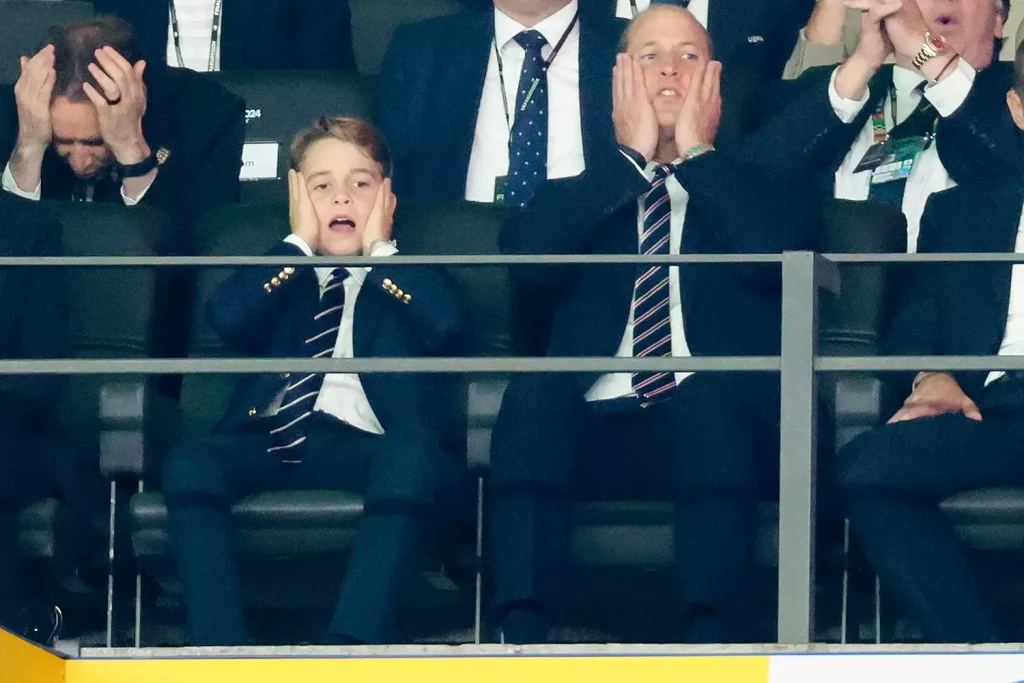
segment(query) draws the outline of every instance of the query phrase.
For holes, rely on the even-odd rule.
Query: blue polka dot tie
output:
[[[524,206],[529,202],[538,186],[547,176],[548,95],[545,62],[541,50],[548,43],[542,34],[534,30],[527,30],[518,34],[514,39],[525,49],[525,57],[519,81],[511,136],[509,168],[507,183],[507,201],[511,206]]]

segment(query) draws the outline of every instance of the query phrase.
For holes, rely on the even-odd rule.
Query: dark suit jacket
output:
[[[322,69],[355,70],[351,33],[351,17],[347,0],[225,0],[221,41],[221,70]],[[93,0],[97,13],[118,15],[133,25],[142,52],[151,62],[162,63],[166,62],[170,0]]]
[[[716,58],[732,70],[743,69],[756,73],[763,79],[780,79],[797,43],[799,31],[806,25],[814,6],[814,0],[709,0],[708,29],[712,39]],[[581,5],[606,16],[615,16],[616,0],[581,0]]]
[[[681,164],[675,175],[690,195],[680,252],[695,254],[778,253],[784,250],[816,248],[821,208],[812,202],[792,201],[792,193],[774,186],[720,151]],[[528,207],[511,215],[501,233],[501,251],[513,254],[638,254],[637,199],[651,187],[633,164],[613,146],[580,176],[543,184]],[[780,268],[776,266],[703,266],[680,267],[680,280],[688,346],[694,355],[771,355],[780,352]],[[627,323],[636,276],[636,267],[609,265],[568,266],[532,265],[513,269],[514,278],[542,288],[556,309],[548,354],[554,356],[610,357],[615,355]],[[588,387],[593,376],[581,380]]]
[[[149,64],[144,75],[148,100],[142,128],[147,141],[154,151],[164,147],[171,153],[142,201],[168,213],[185,233],[189,233],[202,214],[220,204],[239,200],[239,175],[244,134],[244,104],[242,100],[203,76],[188,70],[167,68],[157,64]],[[71,197],[76,178],[69,167],[51,148],[44,159],[42,173],[42,195],[44,199],[65,200]],[[8,160],[16,142],[18,122],[13,88],[5,87],[0,92],[0,159]],[[97,187],[95,201],[122,203],[120,185],[108,180]],[[176,242],[179,248],[188,242],[183,240]]]
[[[404,197],[432,200],[463,199],[479,106],[494,38],[494,11],[456,14],[399,27],[393,35],[381,71],[381,94],[378,123],[392,150],[395,169],[395,192]],[[584,156],[588,168],[594,160],[593,150],[599,145],[615,141],[611,117],[611,70],[614,64],[618,28],[612,22],[592,20],[580,15],[580,93]]]
[[[465,328],[465,313],[455,286],[439,271],[431,267],[389,266],[384,258],[367,275],[357,300],[353,331],[354,357],[361,358],[418,357],[441,355],[449,350]],[[319,284],[313,267],[302,265],[305,257],[297,247],[284,242],[272,248],[268,255],[291,255],[296,257],[296,273],[276,287],[271,280],[280,274],[278,268],[241,268],[218,288],[206,307],[210,324],[232,350],[257,358],[304,357],[306,333],[319,304]],[[370,373],[359,376],[368,399],[384,430],[405,427],[442,433],[447,416],[443,414],[443,377],[425,373]],[[241,379],[220,428],[229,431],[242,428],[268,407],[288,381],[280,375],[254,375]],[[401,302],[383,286],[386,278],[412,297],[408,304]],[[263,285],[272,285],[269,294]]]
[[[70,353],[67,294],[61,269],[25,267],[0,270],[0,359],[32,358],[68,358]],[[14,197],[0,196],[0,257],[61,256],[61,235],[59,222],[35,203]],[[0,376],[0,432],[26,431],[41,428],[53,418],[64,381],[60,375],[32,376]]]
[[[996,355],[1002,343],[1007,320],[1012,264],[950,264],[918,265],[909,284],[911,288],[885,339],[884,348],[888,355]],[[1024,180],[1018,177],[996,186],[959,187],[931,196],[921,223],[919,253],[1013,253],[1024,202]],[[978,403],[984,415],[987,371],[953,372],[964,391]],[[913,373],[902,373],[896,380],[902,386],[901,399],[909,394]],[[1024,395],[1019,405],[1024,408]]]
[[[869,101],[853,122],[844,125],[834,112],[828,96],[829,82],[835,66],[810,69],[794,81],[777,83],[764,97],[757,119],[748,123],[756,131],[747,139],[747,148],[767,165],[782,174],[816,174],[820,184],[831,192],[833,176],[879,103],[886,96],[892,81],[892,66],[884,66],[870,83]],[[1019,172],[1023,158],[1020,133],[1013,123],[1005,104],[1005,94],[1011,86],[1012,64],[998,63],[978,73],[972,90],[965,102],[954,114],[940,120],[936,141],[938,153],[951,178],[959,184],[990,178],[998,178]]]

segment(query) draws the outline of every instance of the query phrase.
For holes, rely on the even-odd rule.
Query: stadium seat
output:
[[[615,630],[616,624],[602,623],[609,614],[619,627],[628,621],[630,641],[656,642],[671,638],[678,621],[669,611],[657,608],[676,588],[673,579],[659,580],[674,563],[673,510],[670,503],[628,501],[579,503],[574,510],[575,526],[571,543],[572,559],[579,569],[570,596],[569,620],[583,621],[587,627],[601,626],[603,631]],[[824,303],[819,341],[823,354],[832,349],[852,353],[855,346],[864,356],[876,352],[886,294],[884,281],[876,281],[878,268],[864,271],[849,274],[844,280],[841,298]],[[884,207],[838,201],[827,204],[824,212],[826,252],[882,252],[903,249],[899,240],[905,233],[905,222],[897,210],[891,216]],[[490,432],[500,404],[504,386],[500,379],[471,385],[469,416],[471,441],[469,459],[474,468],[485,469],[489,466]],[[771,576],[764,583],[766,594],[774,594],[778,536],[778,510],[775,502],[767,501],[761,507],[761,526],[757,547],[758,562]],[[827,549],[837,571],[841,557],[838,527],[826,536],[834,541]],[[823,402],[830,403],[832,389],[823,389]],[[831,444],[823,444],[822,450],[831,453]],[[600,595],[600,606],[595,606],[595,595]],[[773,629],[774,618],[765,627]],[[835,413],[828,407],[825,414]]]
[[[157,289],[157,274],[149,268],[84,268],[69,268],[66,273],[70,299],[70,334],[73,358],[145,358],[151,356],[155,345],[154,299]],[[76,447],[98,454],[100,468],[108,472],[111,464],[123,460],[153,438],[141,422],[141,415],[124,412],[124,397],[136,397],[140,400],[153,400],[153,380],[141,376],[123,375],[76,375],[68,379],[59,407],[61,430]],[[170,224],[167,218],[154,208],[66,203],[52,203],[51,208],[60,217],[64,250],[68,256],[152,256]],[[83,519],[69,528],[66,509],[53,499],[31,505],[21,516],[20,544],[22,552],[30,559],[61,563],[61,546],[83,540],[67,537],[67,529],[82,529]],[[96,564],[106,570],[108,552],[96,553]],[[96,501],[99,511],[106,510],[106,496]]]
[[[358,73],[366,75],[376,75],[379,71],[393,31],[401,24],[411,23],[421,20],[455,13],[464,9],[457,0],[349,0],[352,15],[353,45]]]
[[[333,603],[346,557],[362,514],[362,496],[336,491],[279,491],[251,496],[239,502],[233,510],[239,552],[247,558],[243,565],[247,603],[256,610],[321,610]],[[496,250],[498,220],[487,222],[489,206],[402,206],[396,225],[403,250],[412,253],[475,253],[479,249]],[[431,562],[411,589],[407,619],[409,637],[429,637],[441,631],[466,630],[470,626],[469,596],[472,592],[457,591],[450,577],[472,577],[472,565],[461,552],[455,555],[458,566],[446,566],[443,573]],[[221,207],[206,217],[199,232],[203,255],[233,255],[261,253],[287,234],[287,212],[284,206],[239,206]],[[136,557],[144,572],[155,577],[170,594],[178,593],[167,527],[167,509],[160,493],[143,493],[132,500],[133,540]],[[209,433],[224,410],[236,378],[220,375],[192,375],[184,381],[180,406],[181,432],[186,439]],[[203,318],[203,303],[228,273],[223,269],[208,269],[200,275],[190,354],[195,357],[223,357],[229,354]],[[476,319],[493,320],[505,289],[487,268],[453,271],[453,277],[462,284]],[[477,339],[466,343],[475,349],[503,344],[502,339]],[[454,385],[449,399],[455,407],[466,393]],[[456,419],[452,430],[465,430],[465,420]],[[316,637],[311,620],[305,619],[309,637]],[[453,435],[452,446],[462,453],[461,439],[457,445]],[[297,559],[317,556],[315,564]]]
[[[29,0],[7,0],[0,3],[0,83],[14,83],[20,75],[20,56],[31,56],[38,48],[48,29],[52,26],[71,22],[92,15],[94,11],[92,3],[69,0],[57,1]]]
[[[989,489],[962,493],[945,500],[941,506],[953,523],[957,535],[982,555],[984,568],[1005,583],[1019,581],[1019,577],[1010,576],[1024,551],[1024,489]],[[877,375],[848,373],[834,379],[823,378],[822,395],[834,395],[836,430],[836,447],[840,448],[861,433],[881,425],[903,398]],[[825,331],[819,339],[820,351],[823,355],[875,355],[879,352],[878,333],[872,334],[871,330],[881,331],[885,315],[892,315],[891,301],[883,315],[883,308],[868,308],[864,301],[844,296],[842,315],[851,325],[843,329],[834,326],[831,334]],[[864,203],[865,220],[836,233],[837,242],[824,246],[824,252],[871,252],[863,242],[865,230],[881,231],[885,214],[892,214],[893,210]],[[842,274],[844,295],[850,279],[857,278],[857,287],[871,292],[871,301],[879,301],[879,289],[886,281],[898,283],[900,268],[871,265],[850,267]],[[881,615],[875,617],[882,629],[876,636],[880,641],[896,621],[887,614],[883,626]],[[825,300],[822,315],[829,320],[831,303]],[[889,251],[902,251],[906,247],[904,242],[894,249],[890,243]],[[1005,563],[1008,570],[1000,572],[997,565]],[[1013,586],[1012,595],[1019,594],[1019,584]],[[876,598],[876,610],[881,608],[881,598]]]
[[[287,200],[287,175],[290,144],[296,133],[322,115],[347,115],[373,120],[375,114],[374,93],[369,81],[354,75],[327,71],[234,71],[206,75],[246,101],[246,128],[243,158],[241,198],[244,203],[273,203]]]

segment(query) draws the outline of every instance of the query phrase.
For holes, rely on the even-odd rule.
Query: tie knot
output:
[[[527,30],[521,32],[514,37],[515,41],[525,50],[528,55],[539,57],[542,48],[547,45],[547,41],[539,31],[533,30]]]
[[[346,267],[342,266],[334,269],[331,273],[331,278],[329,279],[327,284],[332,284],[345,281],[349,277],[350,273]]]
[[[667,178],[671,174],[672,170],[669,165],[659,164],[654,170],[654,180],[659,180]]]

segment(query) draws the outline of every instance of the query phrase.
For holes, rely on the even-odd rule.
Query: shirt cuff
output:
[[[8,162],[4,169],[2,177],[2,186],[3,190],[22,198],[37,201],[41,200],[41,183],[37,184],[33,192],[25,192],[19,188],[12,173]]]
[[[950,116],[962,106],[971,91],[977,72],[966,60],[961,57],[955,70],[941,81],[925,88],[924,95],[931,103],[943,118]]]
[[[291,234],[284,238],[284,242],[297,247],[307,256],[314,257],[314,253],[305,240],[293,234]]]
[[[398,253],[397,247],[389,241],[385,242],[378,242],[373,245],[368,256],[373,257],[386,257],[394,255]]]
[[[832,74],[829,85],[829,99],[835,115],[845,124],[851,124],[861,112],[868,102],[870,95],[870,89],[866,89],[864,95],[858,100],[846,99],[839,94],[836,88],[835,84],[839,68],[837,67]]]
[[[155,179],[155,175],[135,199],[131,198],[125,195],[123,183],[121,187],[121,196],[123,201],[126,206],[134,206],[143,200],[148,191],[151,187]]]

